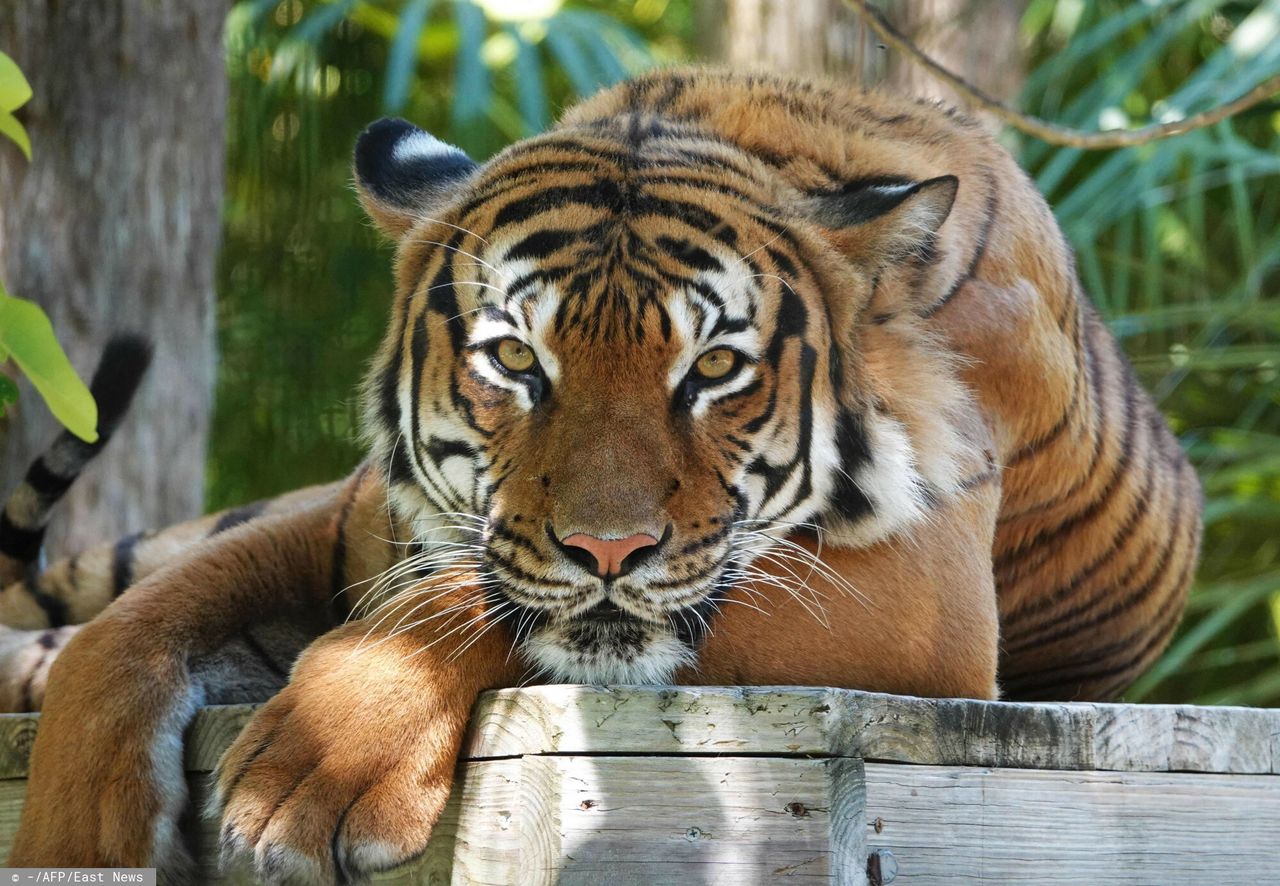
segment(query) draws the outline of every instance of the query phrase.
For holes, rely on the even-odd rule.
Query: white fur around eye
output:
[[[702,417],[713,403],[743,389],[749,385],[756,376],[756,368],[749,364],[740,369],[731,379],[723,383],[711,383],[700,391],[691,409],[691,414],[696,418]]]
[[[549,381],[554,385],[560,380],[561,374],[560,366],[553,349],[549,343],[548,334],[552,327],[562,299],[560,293],[553,287],[547,286],[534,301],[531,313],[529,334],[531,344]]]

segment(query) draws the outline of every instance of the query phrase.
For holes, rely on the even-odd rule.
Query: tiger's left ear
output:
[[[948,175],[917,182],[896,178],[867,179],[851,182],[838,190],[808,195],[803,205],[804,213],[827,231],[827,237],[851,260],[881,266],[912,256],[929,253],[935,234],[951,212],[960,183],[956,176]]]
[[[360,201],[371,218],[386,235],[394,239],[404,234],[416,221],[429,216],[450,199],[473,175],[479,167],[464,151],[439,140],[402,119],[384,118],[369,126],[358,138],[354,156],[354,174]]]

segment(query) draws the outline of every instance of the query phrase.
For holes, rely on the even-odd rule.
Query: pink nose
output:
[[[585,551],[594,559],[596,566],[596,574],[601,577],[613,577],[623,574],[623,562],[632,554],[641,549],[658,545],[658,539],[650,535],[641,533],[621,539],[602,539],[580,533],[566,537],[562,542],[565,546],[579,548]]]

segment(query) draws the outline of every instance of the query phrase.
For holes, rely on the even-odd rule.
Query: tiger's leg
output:
[[[838,686],[920,696],[995,698],[998,693],[996,678],[999,632],[991,554],[999,494],[998,478],[990,473],[965,494],[935,509],[934,518],[911,537],[899,537],[865,548],[818,548],[814,540],[792,539],[820,556],[825,568],[811,572],[802,558],[783,560],[764,556],[755,563],[781,583],[803,578],[812,592],[799,591],[793,596],[764,581],[731,593],[731,599],[751,605],[722,605],[694,666],[682,670],[677,681],[690,684]]]
[[[330,603],[337,500],[231,532],[205,546],[189,560],[150,575],[79,632],[53,663],[41,726],[32,753],[27,799],[9,863],[15,865],[158,866],[176,883],[190,861],[177,827],[187,796],[182,763],[182,734],[200,705],[210,700],[234,700],[248,694],[242,669],[232,667],[263,626],[290,625],[315,635],[331,625]],[[275,667],[283,672],[290,663],[276,660]]]
[[[429,584],[380,612],[343,626],[318,639],[299,659],[288,686],[259,711],[219,763],[215,804],[223,809],[221,839],[223,863],[251,863],[259,877],[270,882],[350,882],[410,859],[423,850],[451,789],[457,755],[472,706],[482,689],[515,685],[525,668],[512,653],[509,637],[474,586],[438,592]]]
[[[135,583],[191,553],[199,545],[228,530],[258,519],[294,512],[336,495],[337,484],[308,489],[263,502],[221,512],[155,532],[137,533],[55,562],[38,577],[13,582],[0,592],[0,712],[38,711],[41,707],[51,664],[81,624],[89,621]]]

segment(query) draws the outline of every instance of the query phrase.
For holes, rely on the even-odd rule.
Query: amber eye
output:
[[[695,370],[700,377],[709,380],[717,380],[725,377],[734,369],[737,363],[737,352],[726,348],[720,348],[708,352],[700,357],[695,364]]]
[[[502,340],[498,343],[494,352],[497,360],[506,369],[515,373],[527,373],[536,365],[536,358],[531,348],[520,340],[508,338]]]

